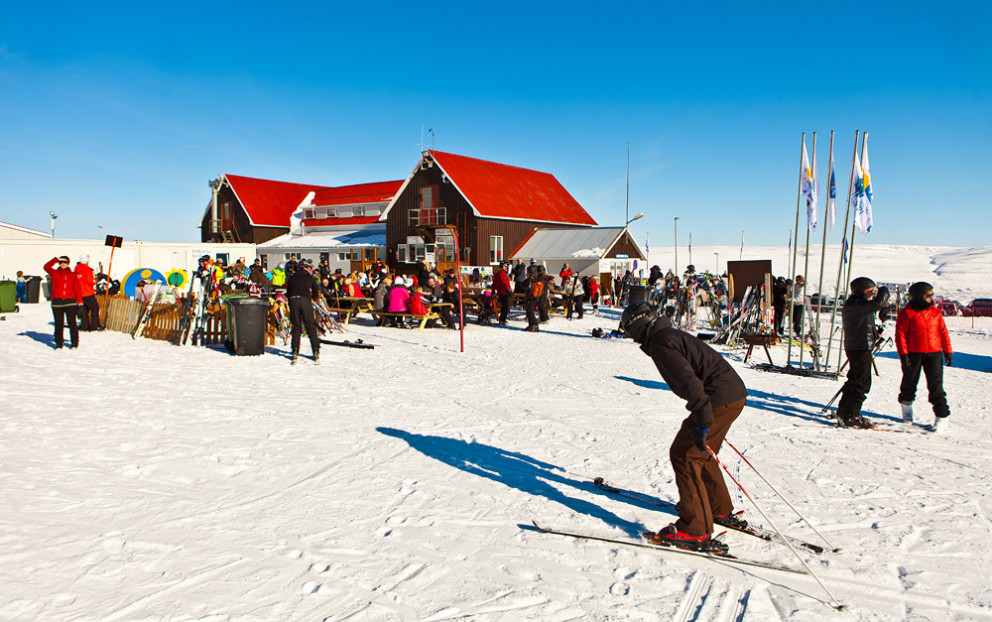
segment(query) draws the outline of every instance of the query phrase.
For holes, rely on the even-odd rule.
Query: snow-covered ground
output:
[[[375,328],[360,319],[346,336],[378,344],[374,351],[325,346],[319,368],[308,359],[291,368],[281,343],[260,357],[234,357],[219,349],[178,347],[116,333],[84,334],[78,351],[53,351],[49,308],[29,305],[0,326],[0,620],[992,620],[992,437],[992,318],[948,318],[956,355],[944,378],[953,414],[948,435],[837,430],[818,413],[840,386],[838,382],[758,372],[742,365],[740,351],[726,353],[749,387],[748,406],[727,437],[843,553],[802,556],[849,612],[837,613],[813,578],[540,533],[522,527],[534,519],[559,527],[616,537],[662,527],[675,519],[669,513],[605,496],[590,483],[593,476],[670,500],[676,493],[668,458],[669,443],[686,410],[634,343],[588,338],[593,327],[615,328],[618,312],[609,309],[572,323],[556,316],[539,334],[527,334],[519,316],[506,328],[468,326],[464,354],[455,331]],[[819,540],[728,447],[720,455],[779,527],[804,540]],[[886,351],[864,412],[876,422],[895,422],[900,371],[894,352]],[[989,261],[990,249],[979,254],[945,250],[941,273],[954,276],[957,290],[988,296],[985,274],[968,268]],[[788,548],[732,532],[725,537],[734,554],[799,566]],[[881,252],[869,276],[885,281],[934,279],[903,264],[917,256]],[[932,421],[922,379],[917,408],[921,424]],[[734,500],[752,522],[765,522],[743,495]],[[785,363],[784,347],[775,347],[775,363]]]

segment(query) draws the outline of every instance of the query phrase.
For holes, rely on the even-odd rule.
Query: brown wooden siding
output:
[[[516,249],[535,228],[570,228],[570,225],[476,217],[470,205],[453,184],[443,181],[440,168],[436,165],[429,168],[418,170],[396,201],[387,218],[386,228],[388,264],[393,270],[397,267],[396,258],[397,245],[405,243],[407,236],[419,234],[414,228],[408,225],[409,209],[420,209],[420,187],[436,185],[438,189],[438,206],[446,208],[447,225],[457,226],[461,248],[469,248],[469,256],[462,261],[468,265],[489,265],[490,236],[503,236],[504,257]]]
[[[235,243],[252,243],[259,244],[288,233],[290,229],[286,227],[253,226],[245,210],[229,186],[224,185],[218,193],[218,217],[222,217],[223,211],[220,206],[225,202],[229,202],[231,211],[231,230]],[[210,230],[210,210],[208,206],[201,221],[201,242],[220,242],[224,240],[211,237]]]
[[[629,232],[627,230],[606,256],[606,258],[615,258],[618,254],[622,255],[626,254],[631,258],[646,260],[639,248],[634,242]]]

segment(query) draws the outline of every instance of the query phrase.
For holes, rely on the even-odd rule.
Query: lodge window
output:
[[[299,260],[302,256],[302,254],[298,252],[289,252],[284,254],[284,258],[286,261],[293,260]]]
[[[503,259],[503,236],[490,236],[489,240],[490,242],[490,264],[499,264]]]
[[[446,219],[446,208],[438,206],[438,185],[421,186],[419,201],[419,213],[415,215],[411,213],[411,225],[442,225],[447,224]]]

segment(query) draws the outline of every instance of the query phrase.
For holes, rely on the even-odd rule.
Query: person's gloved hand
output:
[[[705,452],[707,451],[706,440],[709,430],[706,428],[696,426],[691,429],[689,435],[695,446],[701,451]]]
[[[946,352],[945,351],[944,356],[945,365],[949,367],[952,366],[952,353],[950,352]]]
[[[908,354],[900,355],[900,359],[903,370],[908,370],[911,366],[911,362],[910,358]]]

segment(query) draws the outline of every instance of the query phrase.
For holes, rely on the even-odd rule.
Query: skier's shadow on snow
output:
[[[835,423],[820,416],[802,410],[799,406],[806,406],[818,413],[823,405],[790,396],[784,396],[748,388],[747,406],[792,417],[796,417],[832,427]],[[633,378],[624,376],[614,376],[619,380],[627,381],[645,389],[656,389],[670,391],[670,387],[666,383],[658,381]]]
[[[645,526],[628,521],[593,503],[564,494],[552,484],[564,484],[583,491],[606,495],[590,482],[570,478],[558,467],[518,452],[513,452],[484,444],[437,436],[423,435],[386,427],[378,427],[377,431],[385,435],[399,438],[424,455],[467,472],[533,495],[542,497],[561,504],[575,512],[592,516],[621,529],[632,537],[637,537],[645,531]]]
[[[55,348],[55,342],[54,335],[50,333],[43,333],[35,331],[25,331],[17,334],[20,336],[24,336],[34,340],[40,343]]]

